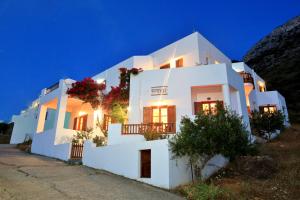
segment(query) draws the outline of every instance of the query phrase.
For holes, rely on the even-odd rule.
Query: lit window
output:
[[[154,108],[153,111],[153,121],[152,119],[153,123],[159,123],[160,121],[160,109],[158,108]]]
[[[179,58],[181,59],[177,59],[176,62],[176,68],[184,67],[183,66],[183,58]]]
[[[194,107],[195,111],[194,109],[195,114],[196,114],[201,111],[202,111],[207,114],[211,113],[214,114],[216,113],[217,109],[217,103],[218,101],[206,101],[204,102],[196,102],[194,103]],[[222,105],[224,103],[221,101],[219,101]]]
[[[260,106],[259,109],[261,112],[268,113],[273,113],[277,111],[277,109],[276,105],[268,105],[266,106]]]
[[[152,115],[153,119],[152,120],[153,123],[168,123],[168,109],[165,107],[159,107],[157,108],[153,108]]]
[[[260,81],[258,82],[259,88],[260,93],[261,92],[265,92],[266,91],[265,86],[266,85],[262,82]]]
[[[159,122],[163,123],[167,123],[168,121],[168,112],[167,108],[161,108],[161,114],[160,112],[161,121]]]
[[[165,64],[161,66],[160,65],[160,69],[165,69],[170,68],[170,63],[166,63],[168,64]]]

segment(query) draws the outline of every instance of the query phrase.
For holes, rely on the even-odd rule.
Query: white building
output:
[[[13,118],[18,120],[13,120],[17,127],[24,127],[24,131],[18,130],[13,132],[13,138],[21,138],[25,131],[33,135],[32,152],[39,154],[66,160],[70,158],[72,136],[78,130],[82,130],[92,127],[97,135],[100,131],[96,124],[98,118],[108,129],[108,146],[97,147],[90,141],[85,142],[82,157],[83,164],[94,168],[103,169],[130,178],[165,188],[172,188],[191,180],[190,172],[184,159],[173,159],[169,148],[167,139],[151,141],[146,141],[143,136],[143,131],[146,127],[155,125],[160,130],[166,133],[177,133],[182,115],[194,117],[195,113],[201,109],[208,110],[213,110],[218,100],[240,115],[250,132],[248,113],[252,110],[257,109],[264,111],[283,110],[288,124],[287,108],[284,98],[276,91],[267,92],[264,80],[244,63],[234,63],[200,34],[196,32],[150,54],[142,56],[134,56],[94,76],[93,79],[99,82],[105,81],[108,89],[119,84],[119,68],[123,67],[130,68],[142,68],[144,71],[135,76],[131,76],[128,115],[128,122],[124,124],[111,124],[111,118],[101,110],[93,110],[90,105],[84,104],[78,99],[68,97],[66,90],[74,80],[63,80],[49,88],[43,90],[39,98],[38,114],[35,121],[33,114],[31,123],[20,116]],[[17,143],[21,140],[12,139],[11,143]]]

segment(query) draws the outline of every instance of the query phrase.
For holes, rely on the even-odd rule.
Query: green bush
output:
[[[94,129],[89,128],[91,129],[87,129],[86,131],[77,131],[76,134],[74,134],[72,142],[75,143],[83,143],[83,141],[88,140],[92,138],[93,130]]]
[[[145,139],[146,139],[146,141],[156,140],[161,139],[166,139],[167,137],[167,135],[157,132],[157,131],[150,130],[148,131],[147,131],[143,134]]]
[[[122,124],[126,121],[127,117],[127,106],[122,105],[124,104],[118,103],[114,103],[112,107],[111,114],[112,119],[114,119],[117,121],[115,122],[122,123]]]
[[[195,120],[185,117],[181,120],[180,132],[173,137],[170,141],[170,147],[175,157],[182,157],[187,156],[190,160],[192,174],[193,172],[193,167],[200,159],[204,162],[216,154],[221,154],[233,160],[237,156],[246,155],[251,151],[253,151],[253,147],[249,142],[248,138],[249,134],[241,118],[234,112],[225,108],[221,104],[217,104],[217,113],[209,113],[199,112],[196,116]]]
[[[99,136],[95,136],[93,139],[93,143],[97,144],[96,145],[96,147],[103,146],[107,145],[106,144],[106,140],[105,137]]]
[[[265,112],[253,111],[250,116],[250,121],[252,132],[254,135],[269,139],[270,139],[271,134],[277,130],[282,130],[284,127],[284,116],[282,112],[281,111],[269,112]]]

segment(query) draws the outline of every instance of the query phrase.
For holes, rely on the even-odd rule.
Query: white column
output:
[[[231,104],[230,95],[230,88],[228,84],[223,84],[222,87],[222,89],[224,101],[225,106],[230,108]]]
[[[238,91],[239,90],[235,91],[235,97],[237,100],[238,108],[237,106],[238,110],[238,114],[242,116],[243,114],[241,102],[240,92]]]
[[[55,120],[54,124],[55,134],[56,134],[55,139],[55,145],[60,139],[60,134],[63,134],[64,129],[63,131],[64,125],[65,115],[67,104],[68,97],[65,92],[66,92],[66,89],[63,80],[60,80],[59,86],[60,91],[59,93],[57,107]]]
[[[43,105],[40,105],[38,117],[38,120],[36,132],[37,133],[43,132],[44,128],[45,120],[47,109],[47,107]]]

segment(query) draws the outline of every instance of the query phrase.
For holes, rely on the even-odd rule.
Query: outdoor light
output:
[[[79,111],[79,116],[82,116],[87,114],[87,113],[83,111]]]
[[[98,79],[95,81],[99,84],[103,83],[105,80],[103,79]]]

